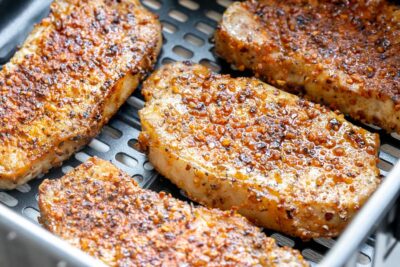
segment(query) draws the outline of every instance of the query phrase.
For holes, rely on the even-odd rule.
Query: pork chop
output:
[[[39,193],[40,221],[49,230],[82,250],[112,266],[308,266],[298,251],[276,245],[274,239],[268,237],[244,218],[234,213],[190,205],[163,193],[157,193],[140,188],[133,179],[108,162],[96,158],[92,158],[59,180],[45,180],[40,187]]]
[[[255,78],[232,78],[228,75],[215,74],[204,66],[185,63],[170,64],[157,71],[145,82],[142,91],[147,102],[140,112],[142,131],[139,140],[143,148],[148,150],[149,159],[158,171],[186,192],[190,198],[207,206],[228,209],[234,208],[260,226],[303,238],[337,236],[357,211],[374,191],[380,182],[379,171],[376,165],[378,160],[379,136],[346,121],[343,116],[328,109],[272,87]]]
[[[160,25],[155,16],[142,7],[137,0],[110,1],[106,0],[57,0],[52,3],[50,15],[37,25],[19,50],[0,72],[0,188],[11,189],[58,165],[91,140],[131,94],[145,74],[152,68],[161,47],[161,34]]]
[[[400,133],[400,7],[383,0],[352,0],[348,1],[300,0],[281,1],[277,0],[252,0],[233,4],[227,9],[215,34],[216,53],[240,69],[248,68],[271,84],[293,92],[301,92],[313,101],[326,104],[358,120],[379,126],[387,131]]]

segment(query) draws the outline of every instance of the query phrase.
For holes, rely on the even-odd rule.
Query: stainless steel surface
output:
[[[359,247],[375,229],[370,226],[375,226],[380,223],[375,243],[376,243],[376,257],[375,262],[376,266],[383,266],[386,251],[388,234],[387,223],[384,216],[388,213],[393,206],[399,195],[400,181],[400,162],[396,164],[396,165],[388,175],[380,186],[375,194],[370,198],[362,209],[358,213],[351,223],[341,235],[336,244],[329,252],[320,265],[323,266],[343,266],[352,256],[353,252],[357,250]]]
[[[134,148],[140,128],[137,112],[144,104],[139,89],[128,100],[118,113],[91,144],[64,163],[62,167],[54,169],[50,173],[12,191],[0,191],[0,215],[0,266],[66,266],[84,266],[92,264],[86,255],[67,245],[62,241],[48,233],[37,225],[38,208],[37,203],[37,189],[43,178],[56,179],[93,155],[109,160],[128,173],[143,187],[158,191],[163,190],[171,193],[175,196],[187,200],[182,192],[162,177],[158,177],[152,166],[141,152]],[[225,8],[230,4],[229,0],[196,1],[190,0],[142,0],[143,4],[152,11],[158,14],[163,25],[164,45],[157,66],[174,61],[188,60],[201,63],[216,71],[233,74],[234,76],[251,74],[237,72],[213,54],[212,34]],[[305,242],[266,229],[266,233],[276,239],[278,244],[293,247],[300,250],[303,256],[314,266],[321,261],[323,266],[349,266],[368,267],[373,265],[374,248],[381,243],[380,233],[376,243],[373,237],[368,237],[377,227],[377,219],[383,219],[388,225],[380,228],[382,237],[388,237],[390,232],[390,218],[384,216],[395,200],[394,194],[400,187],[398,178],[400,171],[397,166],[382,185],[382,189],[378,191],[340,239],[338,244],[335,240],[321,238]],[[36,0],[16,1],[0,0],[0,63],[4,63],[30,30],[33,22],[37,21],[47,13],[50,0]],[[379,166],[383,176],[387,175],[400,156],[400,138],[396,135],[389,135],[374,127],[363,125],[363,127],[380,134],[382,143]],[[382,246],[383,255],[393,255],[387,252],[387,246]],[[3,7],[13,7],[17,10],[7,10]],[[325,254],[329,251],[328,256],[324,259]]]
[[[29,266],[93,266],[97,266],[101,267],[105,265],[77,249],[60,239],[56,237],[44,229],[19,215],[2,205],[0,205],[0,266],[24,267]]]

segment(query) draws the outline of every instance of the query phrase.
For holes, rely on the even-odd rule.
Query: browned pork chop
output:
[[[141,145],[148,149],[150,160],[158,171],[188,193],[189,197],[205,205],[225,209],[236,208],[243,214],[261,226],[304,238],[338,235],[355,213],[374,191],[380,182],[379,171],[376,165],[379,142],[378,136],[348,122],[340,115],[318,105],[272,87],[256,79],[246,78],[232,78],[227,75],[219,75],[200,65],[178,63],[168,65],[157,71],[144,83],[143,92],[147,102],[140,113],[143,132],[140,138]]]
[[[142,189],[127,175],[108,162],[92,157],[85,163],[59,180],[47,180],[40,186],[39,203],[41,214],[40,220],[46,228],[81,249],[112,266],[308,266],[298,251],[278,247],[272,238],[267,237],[256,227],[252,225],[243,217],[234,213],[200,207],[195,207],[163,193],[157,193]]]
[[[287,1],[273,0],[235,2],[226,11],[215,35],[217,53],[221,56],[241,69],[248,68],[274,85],[292,91],[301,91],[314,101],[324,103],[363,122],[375,124],[390,132],[395,131],[400,133],[400,7],[383,0],[365,1],[367,0],[334,1],[316,0],[291,0]]]
[[[0,188],[12,189],[59,164],[96,135],[102,127],[125,101],[137,86],[141,78],[152,68],[161,47],[161,34],[160,25],[155,16],[145,10],[137,0],[57,0],[52,4],[50,15],[38,24],[20,49],[11,60],[0,72]]]

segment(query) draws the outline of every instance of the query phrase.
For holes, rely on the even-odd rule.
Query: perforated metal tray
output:
[[[136,149],[137,138],[140,130],[140,124],[137,112],[144,104],[139,89],[132,95],[114,118],[90,144],[60,167],[41,177],[12,191],[0,191],[0,202],[23,217],[36,224],[39,215],[37,201],[38,187],[43,178],[58,178],[91,156],[97,156],[111,161],[117,166],[131,175],[143,187],[158,191],[167,191],[180,198],[186,199],[184,195],[174,186],[156,173],[144,154]],[[188,60],[201,63],[218,72],[240,75],[235,70],[214,55],[213,51],[212,34],[224,10],[232,2],[228,0],[205,1],[177,0],[142,0],[143,4],[152,11],[158,14],[163,25],[164,46],[156,67],[174,61]],[[55,266],[57,262],[61,266],[77,266],[91,264],[89,259],[85,262],[84,256],[66,246],[62,252],[64,243],[50,242],[48,236],[26,221],[14,218],[23,229],[26,223],[26,230],[13,226],[11,221],[4,220],[4,213],[0,206],[0,266]],[[16,46],[22,42],[34,24],[47,14],[50,0],[13,1],[0,0],[0,63],[4,63],[12,56]],[[278,244],[293,247],[300,250],[303,256],[313,265],[321,261],[326,253],[335,245],[335,240],[321,238],[306,242],[286,236],[282,234],[266,230],[266,233],[276,239]],[[374,127],[362,125],[369,130],[380,134],[382,142],[379,167],[383,176],[387,175],[400,156],[400,137],[394,134],[389,135]],[[370,238],[358,245],[359,251],[355,252],[354,262],[358,266],[372,266],[375,242],[374,238]],[[29,235],[38,230],[44,237]],[[374,225],[365,226],[370,233],[373,229]],[[34,250],[30,248],[41,242]],[[37,249],[39,254],[31,253]],[[337,262],[346,262],[345,258]],[[48,239],[44,244],[42,239]]]

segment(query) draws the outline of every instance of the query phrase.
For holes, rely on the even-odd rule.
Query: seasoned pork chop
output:
[[[202,65],[176,64],[168,65],[157,71],[144,83],[143,92],[147,102],[140,114],[143,132],[140,137],[141,146],[148,149],[149,159],[158,171],[188,193],[189,197],[207,206],[225,209],[235,208],[258,225],[303,238],[337,236],[354,214],[374,191],[380,182],[378,170],[376,166],[379,143],[378,135],[373,134],[346,121],[343,116],[318,105],[272,87],[256,79],[246,78],[232,78],[227,75],[216,75]]]
[[[59,164],[92,138],[117,110],[137,86],[141,78],[151,69],[160,49],[161,43],[160,25],[155,16],[145,10],[137,0],[88,0],[84,1],[68,0],[57,0],[52,4],[50,15],[37,25],[22,47],[0,72],[0,188],[12,189]]]
[[[281,1],[277,0],[259,0],[233,3],[226,11],[215,35],[217,53],[221,56],[241,69],[248,68],[273,85],[292,91],[301,91],[314,101],[324,103],[349,115],[356,119],[377,125],[388,131],[400,132],[400,8],[383,0],[352,0],[348,1],[302,0]]]
[[[267,237],[256,227],[252,225],[243,217],[234,213],[200,207],[195,207],[163,193],[157,193],[142,189],[127,175],[108,162],[92,157],[85,163],[59,180],[46,180],[40,187],[39,193],[40,221],[48,229],[82,250],[112,266],[307,266],[299,252],[291,249],[278,247],[272,238]]]

